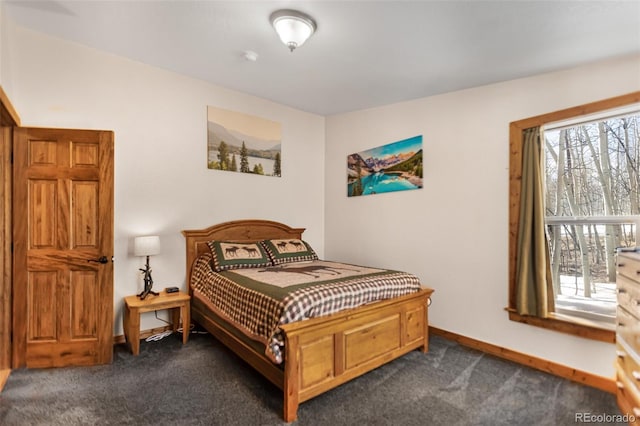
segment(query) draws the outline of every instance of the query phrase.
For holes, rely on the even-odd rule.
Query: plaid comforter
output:
[[[421,286],[417,276],[403,272],[367,269],[366,273],[360,274],[352,273],[347,278],[339,279],[333,275],[327,276],[321,274],[327,270],[354,270],[354,265],[317,261],[305,264],[304,268],[294,268],[312,273],[306,274],[314,278],[305,283],[297,283],[284,290],[278,286],[261,282],[257,279],[244,277],[232,271],[217,273],[213,271],[210,265],[211,255],[205,254],[198,258],[194,264],[191,285],[196,295],[207,301],[214,312],[227,320],[249,337],[265,344],[266,348],[265,354],[275,363],[280,364],[283,360],[282,348],[284,343],[280,325],[315,317],[325,316],[343,310],[360,306],[372,302],[397,297],[418,291]],[[256,272],[288,272],[278,267],[266,268]]]

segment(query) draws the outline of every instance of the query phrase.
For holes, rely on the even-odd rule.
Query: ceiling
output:
[[[378,106],[572,67],[605,59],[640,53],[640,1],[482,1],[241,1],[143,0],[111,1],[91,0],[77,1],[1,0],[8,19],[22,26],[246,93],[320,115],[329,115]],[[269,22],[269,15],[279,8],[294,8],[312,16],[318,24],[317,32],[302,46],[291,53],[279,40]],[[259,54],[255,63],[244,58],[248,49]]]

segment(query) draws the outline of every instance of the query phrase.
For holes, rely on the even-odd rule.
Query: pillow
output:
[[[216,241],[214,240],[207,243],[212,253],[212,259],[211,264],[213,269],[217,272],[234,269],[267,267],[273,265],[268,255],[263,247],[259,242],[253,243],[226,241]]]
[[[276,265],[293,262],[308,261],[316,260],[319,258],[309,244],[302,240],[298,239],[274,239],[270,240],[263,240],[262,243],[274,265]]]

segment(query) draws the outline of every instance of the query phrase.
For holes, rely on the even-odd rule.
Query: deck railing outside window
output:
[[[554,216],[546,218],[547,232],[550,249],[550,266],[552,275],[557,313],[572,315],[596,321],[613,324],[616,313],[616,252],[621,247],[632,248],[636,246],[636,234],[640,220],[640,216],[608,216],[572,217]]]

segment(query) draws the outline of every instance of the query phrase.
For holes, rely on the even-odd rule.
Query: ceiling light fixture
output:
[[[273,12],[270,17],[270,21],[275,30],[278,34],[282,42],[292,51],[303,44],[315,31],[317,27],[315,22],[310,16],[298,11],[288,9],[284,9]]]

